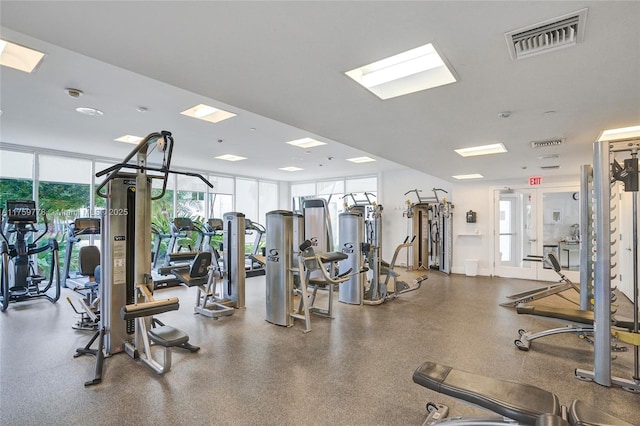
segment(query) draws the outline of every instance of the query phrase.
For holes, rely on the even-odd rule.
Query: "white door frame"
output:
[[[531,267],[510,267],[500,266],[498,249],[499,217],[498,198],[500,191],[506,190],[504,186],[490,188],[492,194],[491,213],[492,217],[490,234],[492,238],[490,243],[492,256],[491,267],[491,274],[495,276],[546,281],[559,281],[559,276],[551,269],[545,269],[541,262],[531,262]],[[561,183],[550,185],[532,187],[527,185],[512,186],[508,187],[515,192],[529,192],[532,196],[532,226],[535,237],[531,239],[534,244],[531,250],[531,254],[541,256],[544,248],[543,233],[543,193],[548,192],[579,192],[579,183]],[[579,271],[571,271],[563,269],[562,273],[575,283],[579,282]]]

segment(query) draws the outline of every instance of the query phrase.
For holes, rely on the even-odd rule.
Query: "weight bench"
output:
[[[125,351],[135,359],[140,359],[158,374],[163,374],[170,370],[172,360],[171,356],[173,347],[185,349],[191,352],[197,352],[200,348],[189,343],[189,336],[181,330],[163,324],[159,327],[148,329],[148,323],[156,324],[160,322],[149,317],[154,315],[179,309],[179,301],[177,297],[161,300],[154,300],[146,286],[137,287],[149,301],[122,306],[121,316],[124,321],[135,320],[135,335],[134,342],[125,344]],[[163,359],[160,363],[154,359],[151,348],[151,342],[163,347]]]
[[[435,391],[470,403],[489,410],[504,417],[490,424],[511,424],[536,425],[550,425],[617,426],[633,426],[581,401],[573,401],[568,408],[561,405],[557,395],[532,385],[524,384],[487,377],[427,361],[417,368],[413,374],[413,381],[422,386]],[[445,405],[429,403],[427,406],[430,412],[425,424],[436,424],[449,412]],[[452,419],[447,419],[446,424],[480,424],[482,423],[471,423],[461,418],[459,423]]]
[[[172,269],[171,271],[181,283],[189,287],[197,287],[198,289],[194,312],[203,315],[216,319],[220,317],[233,315],[235,311],[234,307],[224,305],[220,298],[216,298],[217,279],[220,278],[216,271],[211,270],[212,260],[212,254],[209,250],[197,254],[190,266]]]

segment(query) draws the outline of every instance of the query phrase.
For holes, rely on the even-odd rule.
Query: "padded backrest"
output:
[[[556,272],[560,272],[561,270],[561,268],[557,258],[556,257],[554,253],[551,252],[547,254],[549,261]]]
[[[209,266],[211,265],[212,259],[211,252],[208,251],[204,252],[200,252],[194,259],[191,265],[189,275],[190,278],[199,278],[207,276]]]
[[[100,252],[97,246],[85,246],[80,248],[79,253],[79,267],[81,275],[90,276],[94,276],[94,273],[97,266],[100,265]]]

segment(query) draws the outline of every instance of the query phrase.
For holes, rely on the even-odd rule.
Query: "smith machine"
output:
[[[638,292],[638,194],[639,184],[638,151],[640,147],[640,139],[613,142],[599,141],[594,143],[593,186],[593,199],[594,207],[592,211],[594,219],[592,232],[584,236],[584,240],[594,240],[593,262],[585,264],[594,268],[587,273],[594,273],[594,286],[593,290],[594,304],[595,341],[594,346],[594,369],[590,371],[579,369],[575,371],[576,377],[583,380],[592,380],[603,386],[617,385],[633,392],[640,392],[640,347]],[[615,219],[612,214],[616,207],[612,202],[612,188],[619,182],[624,183],[624,191],[631,193],[632,226],[631,245],[633,292],[633,327],[631,331],[618,329],[610,327],[612,315],[611,303],[612,293],[611,281],[613,265],[611,260],[620,248],[616,233],[616,229],[612,229],[612,223]],[[612,376],[611,342],[612,337],[634,346],[634,365],[631,380]],[[620,156],[631,155],[620,164]],[[620,235],[621,239],[629,237]]]

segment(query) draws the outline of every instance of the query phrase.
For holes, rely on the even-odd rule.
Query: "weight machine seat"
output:
[[[318,253],[317,255],[319,259],[322,263],[327,263],[344,260],[348,258],[348,257],[349,256],[344,253],[338,252],[329,252],[325,253]]]
[[[78,260],[80,272],[83,276],[94,277],[96,267],[100,264],[100,252],[97,246],[89,245],[91,246],[85,246],[80,248],[78,256]]]
[[[446,366],[427,361],[415,370],[413,377],[414,382],[431,390],[463,400],[484,408],[511,419],[528,424],[535,424],[539,416],[543,414],[561,415],[561,406],[558,398],[555,394],[531,385],[523,384],[491,378],[459,370]]]
[[[561,308],[542,305],[528,305],[520,303],[516,307],[517,314],[526,314],[551,318],[589,325],[594,325],[594,315],[593,311],[568,308]],[[623,319],[619,318],[614,320],[612,324],[613,326],[630,330],[633,329],[633,321],[629,319]]]
[[[189,267],[172,269],[171,271],[181,282],[190,287],[203,285],[208,282],[208,271],[212,261],[212,253],[207,251],[198,253]]]
[[[182,331],[177,329],[170,326],[163,326],[157,327],[149,330],[148,333],[149,338],[155,343],[165,347],[181,346],[187,343],[189,339],[188,335]]]
[[[610,415],[588,404],[578,400],[574,400],[571,404],[568,409],[570,424],[576,426],[631,426],[633,425]]]

